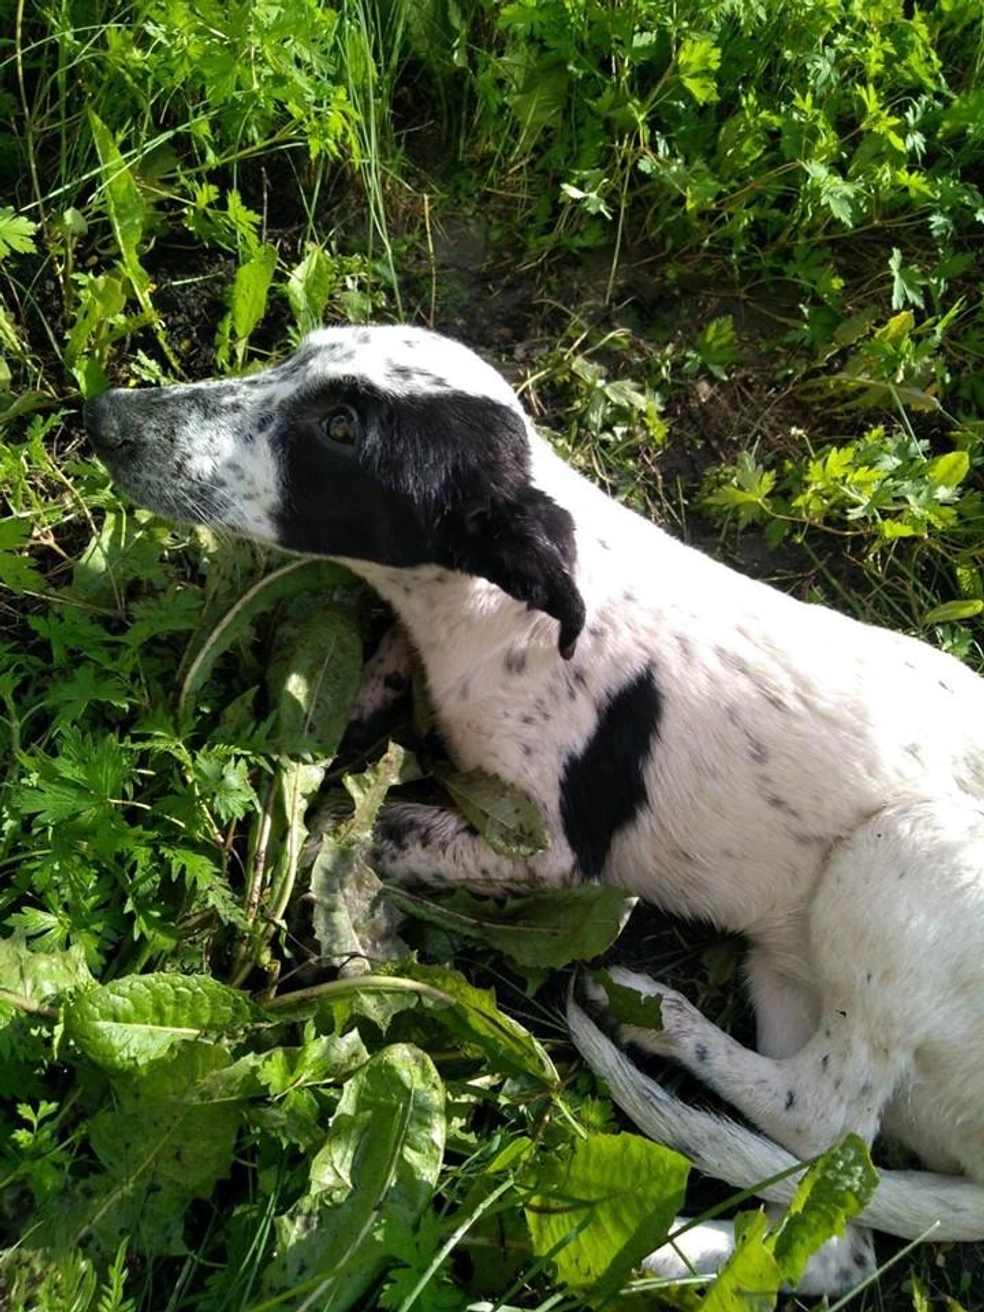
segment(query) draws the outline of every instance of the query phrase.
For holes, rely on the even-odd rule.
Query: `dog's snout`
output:
[[[107,392],[98,397],[85,401],[83,409],[83,420],[86,432],[97,449],[108,450],[118,449],[127,443],[127,434],[121,422],[118,408],[113,401],[111,392]]]

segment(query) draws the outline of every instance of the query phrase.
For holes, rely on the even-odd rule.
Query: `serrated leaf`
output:
[[[66,347],[66,359],[73,371],[79,363],[83,352],[99,329],[112,322],[123,311],[126,304],[126,296],[121,278],[109,273],[96,275],[89,272],[80,294],[75,319],[70,330]],[[88,377],[88,371],[102,366],[90,356],[79,365],[86,373],[87,387],[98,380]],[[84,393],[87,397],[94,394],[90,389]]]
[[[229,297],[230,311],[230,320],[237,363],[241,366],[244,360],[249,338],[266,312],[269,290],[276,267],[278,255],[276,247],[269,244],[261,244],[249,259],[237,269]]]
[[[715,75],[721,64],[721,50],[708,37],[687,37],[681,44],[677,59],[678,72],[682,83],[698,103],[715,103],[718,99]]]
[[[331,259],[320,245],[310,244],[302,261],[290,273],[286,288],[287,298],[299,332],[306,333],[320,326],[323,321],[334,278],[334,267]]]
[[[164,336],[150,297],[151,278],[140,262],[140,248],[149,212],[148,206],[134,177],[120,150],[114,135],[90,107],[87,112],[91,134],[99,160],[101,178],[109,219],[120,253],[122,267],[146,321],[154,326],[156,337],[172,368],[178,371],[179,365]]]
[[[0,260],[12,253],[23,254],[34,253],[37,249],[32,235],[37,231],[38,224],[16,213],[11,206],[0,206]]]
[[[16,517],[0,519],[0,586],[4,586],[16,593],[31,591],[47,592],[47,583],[44,577],[27,557],[16,553],[21,548],[26,547],[30,540],[32,532],[31,524],[27,519]]]
[[[234,1037],[262,1018],[247,996],[208,977],[160,973],[128,976],[90,990],[70,1002],[63,1011],[64,1035],[95,1063],[108,1071],[134,1071],[162,1057],[174,1045],[204,1036]]]
[[[278,1253],[265,1278],[268,1290],[318,1289],[318,1307],[324,1312],[343,1312],[363,1294],[385,1267],[390,1256],[378,1230],[387,1221],[411,1227],[429,1203],[443,1159],[445,1125],[443,1085],[429,1057],[408,1043],[385,1047],[346,1083],[324,1147],[312,1160],[308,1193],[276,1221]]]
[[[561,1282],[573,1290],[615,1291],[641,1260],[661,1244],[682,1202],[689,1167],[686,1159],[676,1152],[633,1134],[595,1134],[573,1144],[565,1153],[537,1157],[530,1179],[531,1196],[524,1209],[536,1256],[553,1259]]]
[[[741,1214],[735,1222],[735,1249],[702,1300],[701,1312],[769,1312],[774,1308],[783,1280],[782,1272],[769,1246],[768,1219],[764,1211]]]
[[[857,1135],[849,1136],[822,1155],[805,1173],[777,1230],[771,1246],[785,1282],[795,1286],[801,1277],[812,1254],[831,1237],[844,1234],[846,1223],[863,1210],[877,1189],[878,1174],[872,1164],[867,1147]]]
[[[463,815],[482,835],[496,853],[510,858],[529,857],[550,848],[550,832],[537,807],[520,789],[481,769],[460,772],[440,763],[431,770],[434,776],[448,792]]]
[[[398,920],[388,902],[381,895],[384,886],[368,864],[374,821],[390,787],[401,778],[407,755],[399,745],[391,743],[383,757],[361,774],[345,775],[343,782],[356,807],[352,815],[321,832],[309,880],[314,934],[324,960],[344,963],[348,972],[369,969],[369,963],[404,955],[407,949],[397,936]]]
[[[520,966],[558,969],[573,961],[588,960],[600,954],[618,937],[637,901],[613,887],[583,886],[508,899],[503,905],[459,890],[440,901],[397,887],[389,887],[386,896],[404,911],[442,927],[450,932],[481,940],[507,955]]]

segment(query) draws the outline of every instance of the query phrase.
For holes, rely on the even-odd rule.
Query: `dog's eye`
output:
[[[322,435],[332,442],[340,445],[351,446],[357,441],[359,424],[358,415],[351,406],[343,405],[332,409],[321,418],[319,425]]]

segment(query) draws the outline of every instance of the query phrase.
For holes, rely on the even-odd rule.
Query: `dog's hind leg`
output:
[[[976,932],[984,896],[984,815],[976,804],[957,799],[901,804],[878,813],[834,849],[810,906],[806,947],[821,1009],[818,1027],[800,1049],[781,1059],[747,1050],[713,1025],[679,994],[643,977],[618,976],[620,982],[662,998],[663,1028],[655,1032],[622,1027],[619,1036],[681,1062],[798,1158],[814,1156],[851,1130],[871,1142],[884,1117],[891,1131],[937,1165],[962,1169],[978,1179],[984,1174],[984,1133],[980,1118],[984,1065],[979,1056],[979,1034],[984,1023],[981,948]],[[896,1234],[915,1237],[936,1227],[970,1239],[984,1232],[984,1192],[975,1181],[906,1173],[887,1173],[865,1217]],[[748,1185],[750,1155],[766,1150],[766,1141],[742,1140],[736,1128],[688,1111],[639,1075],[635,1083],[650,1094],[643,1118],[667,1126],[667,1139],[734,1184]],[[870,1239],[856,1226],[840,1241],[834,1241],[816,1254],[800,1287],[803,1292],[838,1292],[866,1274],[871,1264]],[[700,1226],[681,1237],[680,1246],[705,1270],[724,1243],[720,1226],[702,1236]],[[670,1245],[653,1256],[655,1269],[679,1275],[681,1258]],[[603,1074],[621,1075],[608,1053],[593,1066]],[[739,1170],[714,1166],[725,1157],[744,1160]],[[582,1052],[599,1048],[589,1034]],[[773,1149],[774,1175],[783,1154]]]

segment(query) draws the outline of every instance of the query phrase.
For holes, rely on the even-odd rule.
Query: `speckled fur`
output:
[[[428,558],[409,567],[332,548],[393,604],[422,659],[445,742],[460,768],[482,767],[516,784],[536,799],[554,834],[550,850],[522,862],[496,857],[458,816],[406,805],[386,810],[377,835],[377,865],[390,877],[477,886],[487,891],[572,884],[598,876],[683,917],[698,917],[747,936],[748,980],[758,1023],[758,1053],[739,1047],[680,996],[644,980],[665,999],[665,1030],[627,1036],[689,1067],[748,1117],[760,1132],[688,1107],[642,1075],[574,1002],[569,1009],[573,1038],[631,1116],[657,1137],[686,1150],[704,1171],[746,1188],[830,1146],[844,1131],[893,1133],[942,1174],[886,1172],[864,1221],[908,1237],[984,1239],[984,754],[984,683],[956,661],[921,643],[799,602],[693,551],[614,502],[560,461],[534,431],[504,379],[465,348],[420,330],[337,328],[314,333],[284,365],[247,379],[146,393],[111,392],[87,414],[94,440],[123,486],[152,509],[232,527],[265,541],[290,541],[291,399],[306,389],[357,388],[386,409],[395,443],[425,402],[432,420],[462,394],[483,404],[488,430],[459,453],[494,476],[503,433],[521,417],[529,449],[507,485],[530,499],[546,571],[575,589],[559,607],[527,579],[506,591],[493,581],[512,528],[488,533],[475,571]],[[802,1289],[837,1292],[871,1271],[868,1232],[855,1226],[813,1259]],[[664,1273],[715,1268],[734,1243],[730,1229],[696,1227],[651,1260]],[[421,470],[409,520],[434,514],[468,546],[475,500],[459,507],[450,488],[437,509],[426,485],[444,470]],[[345,472],[322,490],[326,524],[348,494]],[[783,1202],[794,1188],[788,1180],[762,1193]],[[558,608],[578,641],[558,641]],[[572,516],[577,560],[561,534]],[[415,451],[426,450],[427,433],[414,432]],[[514,543],[510,570],[527,559]],[[389,514],[381,486],[378,516]]]

